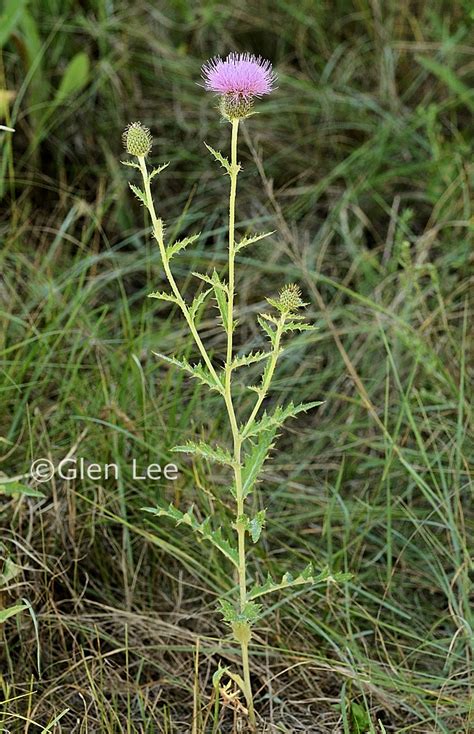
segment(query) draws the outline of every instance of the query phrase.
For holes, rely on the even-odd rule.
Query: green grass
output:
[[[223,149],[228,134],[198,83],[200,63],[214,53],[247,49],[271,57],[280,75],[279,89],[244,127],[238,206],[239,230],[277,230],[239,260],[240,346],[260,347],[254,314],[286,281],[299,281],[319,332],[302,336],[282,358],[272,399],[325,400],[319,409],[292,422],[281,437],[254,504],[269,509],[265,541],[256,549],[250,571],[259,579],[302,568],[309,561],[354,574],[343,587],[271,597],[252,649],[256,705],[269,732],[375,732],[465,734],[472,730],[472,549],[473,545],[471,396],[472,312],[469,290],[472,267],[472,11],[468,2],[373,3],[368,0],[242,2],[237,5],[179,2],[42,0],[38,3],[3,2],[1,13],[12,12],[8,33],[1,31],[0,88],[16,92],[7,109],[0,90],[0,122],[16,128],[16,134],[0,137],[1,212],[0,219],[0,475],[11,479],[27,473],[32,459],[48,455],[56,462],[72,451],[90,461],[119,463],[123,481],[53,481],[42,486],[44,498],[2,497],[2,552],[13,574],[1,590],[0,607],[28,601],[30,608],[2,624],[2,684],[5,701],[0,710],[0,731],[111,733],[191,732],[193,715],[197,732],[239,731],[239,711],[216,701],[211,678],[219,662],[238,662],[238,653],[216,613],[216,597],[229,588],[229,567],[185,530],[151,518],[140,509],[160,497],[213,514],[217,525],[228,507],[225,472],[179,456],[180,478],[174,485],[133,480],[129,464],[176,461],[170,447],[196,436],[222,439],[226,423],[219,400],[157,361],[152,350],[172,354],[179,346],[192,359],[193,347],[175,311],[145,297],[164,284],[159,258],[142,211],[128,191],[119,134],[135,118],[151,126],[155,139],[153,162],[171,161],[161,178],[158,201],[170,234],[203,232],[197,246],[176,260],[175,273],[190,294],[195,286],[187,273],[225,266],[226,183],[201,142]],[[202,315],[201,332],[218,359],[224,347],[211,310]]]

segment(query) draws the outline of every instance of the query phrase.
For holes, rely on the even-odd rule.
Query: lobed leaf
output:
[[[284,574],[279,582],[275,581],[269,574],[264,584],[260,585],[257,584],[253,586],[248,595],[249,601],[272,592],[291,587],[307,584],[314,586],[326,582],[338,583],[350,580],[353,575],[349,573],[339,572],[331,574],[328,568],[323,569],[319,574],[314,575],[313,567],[311,563],[297,576],[295,577],[288,573]]]
[[[275,342],[275,330],[259,316],[257,318],[259,324],[270,340],[272,344],[273,346]]]
[[[252,236],[244,236],[235,246],[235,253],[246,247],[275,233],[275,231],[270,232],[262,233],[258,233]]]
[[[216,270],[214,268],[211,280],[213,287],[216,301],[224,329],[227,333],[229,332],[228,313],[228,288],[221,280]],[[232,331],[234,327],[232,323],[231,327]]]
[[[176,446],[171,451],[192,454],[216,463],[232,467],[234,466],[234,464],[232,456],[228,450],[222,447],[213,447],[202,441],[198,443],[190,441],[185,444]]]
[[[209,387],[210,389],[222,392],[223,388],[223,385],[215,380],[213,376],[205,366],[200,361],[193,365],[188,362],[185,358],[180,359],[164,355],[160,353],[153,352],[155,355],[168,363],[173,365],[184,371],[193,378],[198,380],[203,384]]]
[[[200,233],[181,239],[170,245],[166,247],[166,252],[169,260],[177,253],[184,249],[189,245],[196,241],[199,237]]]
[[[169,166],[170,162],[167,162],[157,167],[152,170],[149,176],[150,181],[156,176]]]
[[[319,327],[315,325],[306,323],[298,322],[293,320],[291,321],[285,322],[282,333],[285,333],[291,331],[313,331],[318,329]]]
[[[206,518],[201,524],[194,515],[193,505],[191,506],[185,514],[171,503],[167,506],[162,504],[155,507],[146,507],[141,509],[159,517],[165,516],[175,521],[176,525],[184,524],[190,527],[197,533],[210,542],[238,568],[238,551],[224,538],[220,527],[216,530],[212,530],[210,518]]]
[[[276,432],[276,428],[271,428],[260,433],[250,452],[246,457],[242,469],[242,490],[244,498],[248,496],[257,481],[259,474],[269,453],[273,446],[273,442]]]
[[[178,300],[173,294],[165,292],[166,291],[159,292],[161,291],[156,291],[149,294],[148,295],[149,298],[153,298],[169,302],[172,302],[176,304],[179,304]]]
[[[130,188],[138,199],[146,206],[148,205],[147,200],[147,198],[145,192],[135,185],[129,182],[129,186]]]
[[[232,167],[228,159],[225,157],[218,151],[213,148],[205,142],[206,147],[213,156],[217,162],[219,162],[221,166],[225,169],[227,174],[231,175],[232,171]]]
[[[231,369],[233,370],[243,366],[247,366],[251,364],[259,362],[271,356],[271,352],[258,351],[254,352],[251,352],[244,355],[238,356],[235,357],[231,365]]]
[[[296,405],[292,402],[285,406],[277,406],[275,410],[271,415],[265,412],[260,420],[255,422],[249,426],[246,430],[242,431],[242,438],[248,438],[268,429],[281,426],[286,419],[294,417],[299,413],[307,411],[322,404],[325,401],[314,401],[316,402],[303,403]]]
[[[203,304],[208,295],[212,292],[212,288],[205,290],[200,292],[198,295],[194,297],[193,301],[189,309],[189,313],[192,320],[194,321],[199,309]]]
[[[228,288],[220,279],[216,280],[206,274],[196,272],[192,272],[192,275],[209,284],[214,287],[220,288],[224,293],[228,294]]]
[[[120,161],[122,165],[129,166],[127,167],[132,167],[138,169],[140,169],[140,165],[133,161],[123,160],[124,161]]]
[[[261,615],[262,606],[252,601],[248,601],[243,610],[239,611],[235,608],[233,604],[224,599],[219,599],[219,603],[221,607],[221,611],[224,621],[230,624],[241,622],[246,622],[251,624],[258,620]]]

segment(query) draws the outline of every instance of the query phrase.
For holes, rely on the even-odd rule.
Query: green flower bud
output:
[[[251,97],[247,97],[231,94],[228,94],[221,96],[219,108],[222,116],[230,121],[237,119],[243,119],[247,117],[251,114],[253,107],[253,100]]]
[[[129,154],[138,157],[145,157],[150,153],[153,140],[150,132],[148,128],[144,126],[139,122],[133,122],[125,128],[122,138],[124,146]]]
[[[289,312],[295,311],[305,305],[301,298],[301,289],[295,284],[288,284],[280,291],[279,298],[280,307],[282,311]]]

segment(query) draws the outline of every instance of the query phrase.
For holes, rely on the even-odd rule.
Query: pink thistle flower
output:
[[[223,60],[218,56],[205,63],[202,68],[202,73],[205,89],[223,95],[232,97],[236,100],[249,100],[254,97],[259,97],[270,93],[274,88],[276,81],[276,76],[273,71],[271,62],[262,58],[249,53],[231,53]]]

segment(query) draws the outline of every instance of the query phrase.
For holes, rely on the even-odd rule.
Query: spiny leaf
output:
[[[269,374],[273,368],[273,361],[267,361],[265,365],[260,384],[259,386],[254,386],[248,387],[259,395],[263,394],[267,390],[269,386],[265,387],[269,377]],[[279,349],[277,354],[277,358],[283,350]]]
[[[201,233],[198,233],[182,239],[177,241],[171,245],[166,248],[168,259],[170,259],[177,253],[184,249],[189,245],[196,241],[199,237]]]
[[[178,304],[178,300],[177,299],[173,294],[162,291],[163,292],[157,291],[148,294],[148,298],[153,298],[169,302],[174,302],[172,303]]]
[[[146,206],[147,206],[147,200],[145,192],[135,185],[129,182],[129,185],[131,189],[137,198]]]
[[[235,252],[239,251],[245,247],[254,243],[275,233],[275,230],[270,232],[262,233],[258,233],[252,236],[244,236],[235,246]]]
[[[226,285],[219,279],[217,281],[210,276],[209,275],[196,272],[192,272],[192,276],[193,275],[203,281],[208,283],[214,287],[220,288],[224,293],[228,294],[228,289]]]
[[[297,322],[293,320],[286,322],[281,333],[285,333],[291,331],[313,331],[319,329],[316,325],[305,323]]]
[[[221,607],[221,611],[224,621],[230,623],[236,621],[237,613],[234,607],[231,603],[224,599],[219,599],[219,603]]]
[[[246,622],[251,624],[258,620],[261,614],[262,606],[252,601],[248,601],[242,611],[238,611],[231,603],[224,599],[219,599],[219,603],[221,607],[221,611],[224,621],[231,624],[242,622]]]
[[[173,357],[169,357],[160,353],[152,352],[157,356],[168,363],[173,365],[184,371],[192,377],[199,380],[203,384],[207,385],[210,389],[222,392],[223,390],[223,385],[217,382],[207,368],[200,362],[193,365],[188,362],[185,358],[179,359]]]
[[[190,315],[193,322],[195,318],[199,309],[203,304],[205,300],[212,291],[213,289],[212,288],[202,291],[194,298],[189,310]]]
[[[276,428],[271,428],[270,430],[260,433],[250,452],[245,459],[242,471],[242,490],[244,499],[251,492],[258,478],[259,474],[270,451],[273,446],[273,441],[276,432]]]
[[[266,321],[273,323],[273,324],[278,325],[279,321],[279,319],[271,314],[269,314],[265,312],[259,314],[259,318],[260,317]]]
[[[153,169],[149,176],[150,181],[156,176],[169,166],[169,162],[167,162]]]
[[[264,315],[259,315],[257,318],[259,324],[263,330],[267,335],[271,342],[274,346],[276,334],[274,329],[261,317]]]
[[[249,601],[272,592],[286,588],[307,584],[314,585],[325,583],[339,583],[350,580],[353,574],[340,572],[331,574],[328,568],[323,569],[319,574],[314,575],[313,567],[311,563],[297,576],[295,577],[288,573],[284,574],[279,582],[275,581],[269,574],[264,584],[260,585],[256,584],[250,591],[248,595]]]
[[[260,420],[253,423],[246,430],[242,431],[242,438],[248,438],[273,427],[278,427],[282,425],[284,421],[291,417],[295,417],[298,413],[307,411],[322,404],[323,401],[304,403],[296,405],[291,401],[287,406],[277,406],[273,414],[268,414],[265,412]]]
[[[227,298],[228,288],[221,280],[216,270],[214,268],[211,280],[214,290],[215,296],[219,311],[225,331],[228,333],[229,329],[228,316],[228,302]]]
[[[235,357],[231,365],[231,369],[233,370],[243,366],[247,366],[253,363],[259,362],[271,356],[272,352],[255,351],[257,352],[251,352],[244,355],[238,356]]]
[[[226,171],[227,174],[231,175],[232,171],[232,167],[228,159],[222,155],[219,151],[216,150],[206,143],[204,143],[206,147],[213,156],[220,164]]]
[[[220,447],[213,447],[202,441],[198,443],[190,441],[183,445],[176,446],[171,450],[175,452],[187,453],[198,456],[213,462],[229,466],[234,466],[231,454],[227,449]]]
[[[171,503],[167,506],[162,504],[155,507],[146,507],[141,509],[159,517],[165,516],[175,521],[176,525],[184,524],[190,527],[197,533],[210,542],[238,568],[238,551],[223,537],[221,528],[213,530],[211,526],[211,522],[210,518],[206,518],[203,522],[199,523],[194,514],[193,506],[191,506],[185,514]]]
[[[140,165],[133,161],[124,160],[120,162],[122,163],[121,164],[126,166],[136,168],[136,169],[140,169]]]

